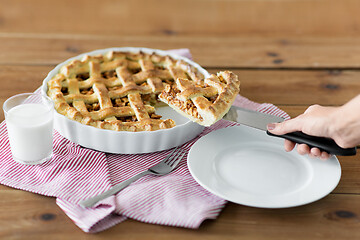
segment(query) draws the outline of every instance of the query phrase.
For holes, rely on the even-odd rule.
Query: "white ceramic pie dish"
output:
[[[176,126],[172,128],[153,131],[133,132],[105,130],[82,124],[76,121],[69,119],[55,111],[54,122],[54,128],[63,136],[73,142],[87,148],[110,153],[131,154],[149,153],[168,149],[177,146],[181,145],[197,136],[203,131],[204,127],[187,119],[174,111],[169,107],[161,107],[155,111],[165,118],[171,118],[176,122]],[[141,48],[125,47],[123,48],[109,48],[88,52],[69,59],[58,65],[50,72],[44,80],[41,89],[42,95],[47,95],[47,82],[58,73],[61,67],[71,61],[76,59],[80,59],[85,55],[93,55],[104,54],[110,51],[118,51],[155,53],[161,55],[168,55],[175,59],[180,59],[188,63],[196,68],[206,77],[210,75],[206,70],[196,63],[186,58],[157,49]]]

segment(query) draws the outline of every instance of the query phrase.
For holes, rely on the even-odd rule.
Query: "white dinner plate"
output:
[[[198,140],[191,149],[188,155],[188,166],[192,175],[199,184],[209,191],[218,196],[232,202],[248,206],[266,208],[281,208],[292,207],[307,204],[320,199],[330,193],[339,183],[341,175],[341,168],[336,156],[332,157],[326,161],[299,155],[295,150],[291,152],[285,152],[282,139],[271,137],[262,131],[244,126],[237,126],[222,129],[212,132]]]

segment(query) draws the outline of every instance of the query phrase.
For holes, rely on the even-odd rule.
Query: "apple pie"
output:
[[[209,77],[200,81],[195,81],[183,78],[177,78],[174,84],[167,85],[159,96],[160,99],[181,114],[193,121],[205,126],[210,126],[219,120],[227,113],[240,89],[240,82],[235,74],[229,71],[218,72],[217,76],[213,74]]]
[[[203,125],[210,125],[220,119],[227,111],[239,90],[239,82],[236,76],[230,72],[223,72],[205,79],[203,75],[197,68],[182,60],[177,60],[167,56],[162,56],[155,53],[150,54],[142,52],[137,53],[111,51],[105,54],[93,56],[87,55],[80,60],[74,60],[64,65],[54,77],[49,81],[47,94],[53,99],[57,112],[75,121],[98,128],[119,131],[152,131],[175,127],[175,122],[171,119],[164,119],[155,113],[156,107],[162,104],[166,103],[192,120]]]

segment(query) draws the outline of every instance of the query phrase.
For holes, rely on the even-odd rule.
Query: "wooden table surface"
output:
[[[164,49],[189,48],[195,61],[212,73],[222,70],[231,70],[238,74],[241,81],[241,94],[253,101],[273,103],[294,117],[300,114],[310,105],[315,103],[336,106],[344,103],[360,93],[360,2],[355,0],[198,0],[142,0],[124,1],[68,0],[62,1],[40,0],[0,0],[0,105],[9,97],[17,93],[31,92],[38,88],[47,74],[56,64],[81,53],[97,49],[128,46]],[[98,234],[85,234],[57,206],[54,199],[0,185],[0,239],[298,239],[360,239],[360,156],[338,157],[342,167],[342,176],[339,184],[333,192],[319,201],[303,206],[285,209],[260,209],[229,203],[216,220],[207,220],[196,230],[154,225],[128,220]],[[0,119],[5,119],[1,112]]]

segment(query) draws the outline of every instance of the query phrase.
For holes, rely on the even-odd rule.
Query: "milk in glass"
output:
[[[27,164],[39,164],[51,158],[53,143],[53,110],[48,108],[50,107],[40,103],[27,103],[14,106],[6,112],[6,123],[12,154],[15,161]]]

